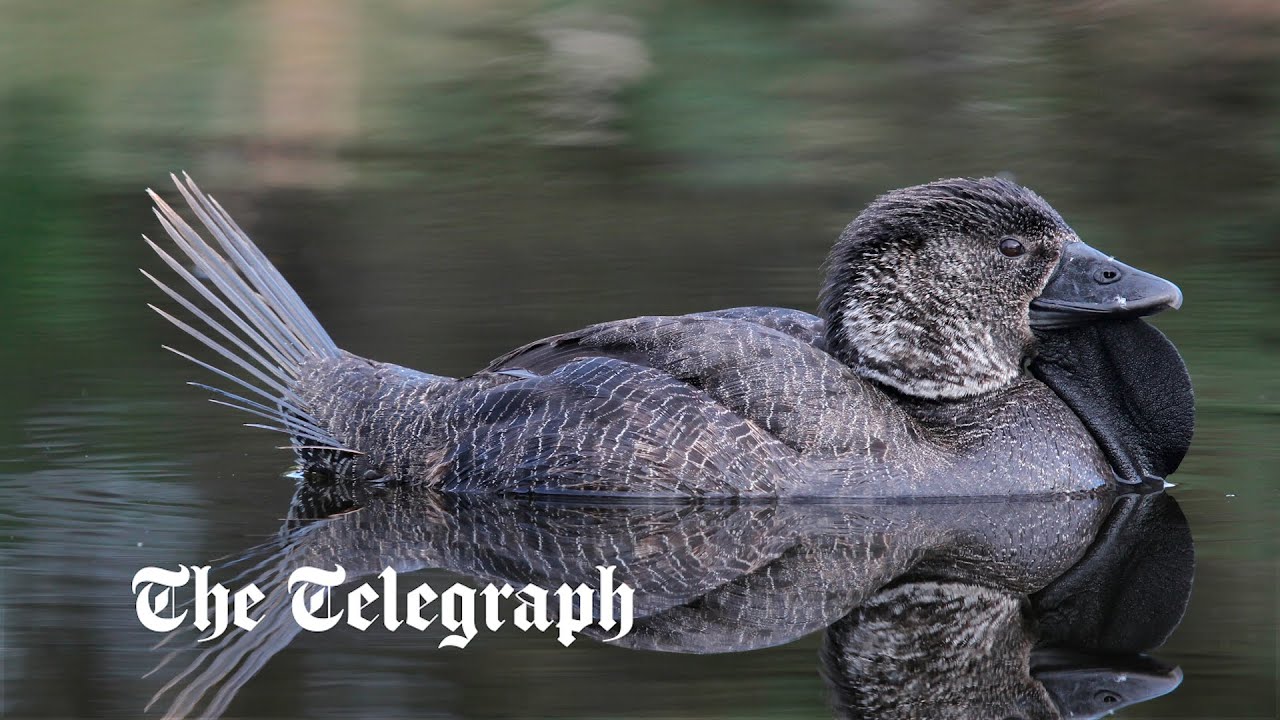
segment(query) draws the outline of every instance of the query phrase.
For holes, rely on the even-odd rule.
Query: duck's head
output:
[[[845,229],[829,256],[821,304],[829,350],[861,375],[911,396],[941,400],[974,396],[1003,388],[1019,377],[1034,346],[1033,329],[1063,328],[1106,318],[1146,316],[1181,304],[1181,292],[1171,282],[1120,263],[1085,244],[1044,199],[1016,183],[997,178],[943,180],[890,192],[874,201]]]

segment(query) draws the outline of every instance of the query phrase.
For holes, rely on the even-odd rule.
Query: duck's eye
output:
[[[1015,257],[1023,255],[1026,251],[1024,245],[1018,239],[1011,237],[1006,237],[1001,240],[998,247],[1001,253],[1008,257]]]

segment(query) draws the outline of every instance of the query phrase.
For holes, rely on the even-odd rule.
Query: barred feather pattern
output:
[[[474,376],[455,380],[357,356],[339,349],[301,299],[226,211],[185,176],[174,183],[212,241],[208,241],[154,192],[157,217],[178,252],[177,257],[148,239],[148,244],[187,287],[187,295],[143,271],[188,317],[154,308],[206,350],[211,361],[182,350],[172,351],[219,377],[219,382],[195,384],[215,394],[214,401],[254,416],[254,425],[286,434],[305,469],[466,492],[708,497],[850,496],[855,497],[1022,494],[1092,490],[1112,482],[1112,471],[1086,429],[1049,388],[1022,373],[998,389],[952,402],[915,405],[912,397],[863,377],[834,350],[831,323],[799,311],[776,308],[742,308],[680,316],[644,317],[606,323],[536,342],[505,355]]]

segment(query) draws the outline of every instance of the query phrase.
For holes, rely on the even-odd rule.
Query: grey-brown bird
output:
[[[173,180],[212,241],[206,240],[153,192],[158,219],[192,267],[146,241],[204,302],[199,305],[149,275],[162,290],[206,327],[200,328],[157,310],[232,366],[227,371],[180,352],[228,381],[217,400],[269,420],[269,427],[287,433],[304,469],[378,482],[404,482],[454,492],[724,497],[894,497],[997,495],[1086,491],[1172,471],[1189,442],[1190,387],[1183,368],[1143,368],[1140,348],[1168,341],[1143,322],[1117,323],[1100,335],[1090,330],[1103,321],[1140,317],[1180,306],[1183,296],[1174,284],[1116,261],[1082,242],[1055,210],[1034,192],[1004,179],[949,179],[894,191],[874,200],[841,234],[830,255],[817,315],[781,308],[751,307],[603,323],[511,350],[471,377],[450,379],[360,357],[340,349],[294,291],[223,208],[189,180]],[[1126,435],[1160,436],[1162,413],[1178,416],[1160,457],[1128,458],[1123,449]]]

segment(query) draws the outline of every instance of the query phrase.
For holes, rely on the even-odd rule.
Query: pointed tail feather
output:
[[[154,212],[171,240],[197,271],[193,272],[145,235],[144,240],[195,294],[187,297],[144,270],[143,274],[204,327],[199,328],[151,304],[151,308],[234,367],[230,372],[165,345],[166,349],[214,373],[236,387],[236,392],[199,383],[190,383],[222,396],[211,401],[238,409],[272,423],[251,425],[289,434],[295,448],[318,448],[354,453],[312,416],[295,389],[306,364],[342,356],[340,350],[290,285],[218,203],[202,192],[186,174],[170,177],[215,244],[208,242],[154,191],[147,191],[155,204]],[[216,311],[207,313],[191,300],[196,295]]]

